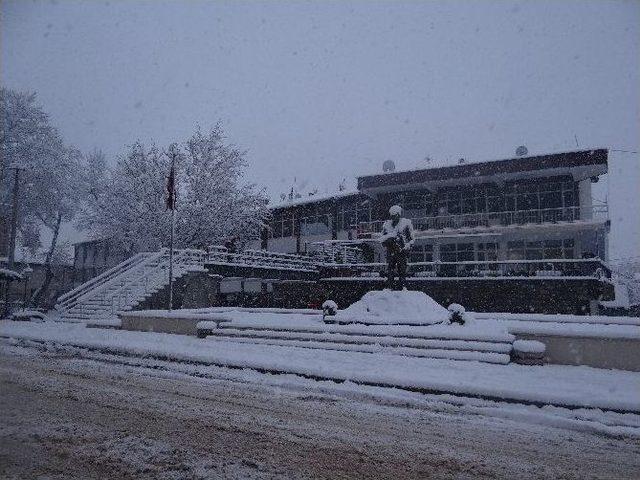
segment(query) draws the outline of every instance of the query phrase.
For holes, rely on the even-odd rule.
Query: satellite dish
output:
[[[516,156],[520,157],[528,154],[528,150],[526,146],[523,145],[518,147],[517,148],[515,152]]]
[[[383,162],[383,172],[387,173],[388,172],[394,172],[395,170],[395,163],[391,160],[387,160]]]

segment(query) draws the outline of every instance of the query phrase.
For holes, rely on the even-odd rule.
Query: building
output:
[[[27,261],[23,260],[16,261],[13,266],[13,270],[23,276],[20,280],[9,283],[7,292],[7,299],[10,304],[16,307],[22,307],[44,283],[46,275],[46,266],[43,261],[32,259]],[[40,306],[44,308],[52,308],[58,296],[70,290],[73,285],[73,269],[71,265],[55,264],[51,266],[52,273],[52,277],[47,290],[43,294],[42,302]]]
[[[422,281],[422,288],[432,291],[441,287],[433,281],[439,279],[458,279],[455,288],[470,288],[481,279],[496,280],[473,294],[479,297],[514,292],[514,297],[527,296],[534,285],[554,288],[553,278],[565,283],[570,279],[582,279],[583,283],[574,285],[569,290],[590,290],[588,303],[559,309],[571,313],[581,313],[607,294],[609,289],[604,279],[611,275],[606,265],[609,227],[607,204],[592,202],[591,187],[607,170],[608,150],[599,149],[533,156],[408,171],[394,171],[358,177],[358,191],[322,198],[304,198],[273,208],[271,224],[263,233],[261,245],[263,249],[286,253],[305,253],[321,245],[359,244],[373,269],[375,262],[384,262],[384,251],[376,238],[392,204],[402,205],[405,215],[413,220],[417,239],[410,253],[410,271],[413,275],[413,289]],[[518,293],[515,280],[524,280],[527,287]],[[498,280],[513,280],[496,289]],[[590,279],[600,279],[596,289]],[[334,277],[345,276],[344,272],[336,271]],[[489,308],[478,304],[477,310]]]
[[[335,300],[342,309],[360,298],[365,292],[384,287],[385,252],[377,237],[392,205],[399,204],[413,221],[416,239],[410,254],[408,287],[426,293],[443,305],[458,303],[473,311],[488,312],[593,314],[597,312],[601,301],[613,300],[614,290],[607,264],[609,223],[606,204],[592,202],[591,185],[607,172],[608,150],[601,149],[541,155],[408,171],[392,171],[359,177],[356,191],[294,199],[284,204],[273,207],[270,221],[252,247],[236,254],[213,248],[201,255],[208,273],[250,284],[261,279],[261,293],[269,292],[267,306],[290,307],[320,305],[326,299]],[[104,272],[124,260],[105,239],[76,243],[74,266],[76,285]],[[136,276],[125,270],[110,274],[126,276],[134,286],[141,284]],[[309,254],[311,258],[290,254]]]
[[[74,271],[74,285],[79,285],[117,265],[126,259],[127,255],[114,248],[109,239],[96,239],[79,242],[74,244],[74,261],[73,265]]]
[[[311,244],[321,241],[367,239],[379,232],[391,205],[400,203],[406,216],[413,220],[417,240],[411,255],[412,262],[479,262],[483,261],[599,258],[606,261],[608,224],[606,204],[592,204],[591,184],[607,171],[607,150],[592,150],[512,159],[358,177],[358,191],[318,199],[314,197],[303,198],[272,209],[273,219],[263,235],[261,248],[282,253],[305,253]]]

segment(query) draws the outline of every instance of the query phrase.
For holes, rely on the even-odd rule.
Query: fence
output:
[[[606,204],[588,207],[568,207],[528,210],[493,212],[486,212],[456,215],[435,216],[412,218],[414,229],[419,231],[489,227],[532,224],[538,224],[568,222],[596,220],[606,220],[608,216],[608,208]],[[357,224],[358,237],[364,237],[381,232],[384,221],[373,221]]]
[[[502,277],[531,277],[546,278],[569,277],[591,277],[601,279],[611,278],[611,271],[601,259],[595,258],[593,259],[562,259],[528,260],[476,261],[446,262],[417,262],[408,264],[409,274],[418,277],[475,277],[479,278]],[[342,269],[335,272],[337,276],[351,276],[355,275],[366,276],[373,274],[383,274],[386,270],[386,264],[378,262],[344,265]]]

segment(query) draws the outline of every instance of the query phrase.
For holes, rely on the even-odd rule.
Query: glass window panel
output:
[[[465,213],[475,213],[476,210],[475,205],[475,199],[473,198],[465,198],[467,199],[463,199],[462,206],[462,212]]]
[[[290,218],[286,219],[284,219],[282,223],[282,235],[283,237],[287,237],[292,236],[293,232],[293,227],[292,222]]]
[[[576,205],[575,200],[575,198],[573,190],[567,191],[566,190],[562,193],[563,197],[564,206],[574,206]]]
[[[409,260],[411,263],[422,262],[423,260],[423,252],[421,251],[411,251],[410,253]]]
[[[545,209],[558,208],[562,206],[562,196],[560,191],[556,191],[552,192],[547,192],[541,193],[540,198],[540,208]]]
[[[487,210],[487,198],[484,196],[480,196],[476,198],[476,212],[486,212]]]
[[[543,259],[543,250],[541,249],[527,249],[526,252],[526,259],[530,260],[534,260]]]
[[[276,221],[272,223],[272,234],[273,238],[278,238],[282,237],[282,222],[280,221]]]
[[[560,248],[545,248],[544,253],[544,258],[551,259],[562,258],[563,254],[562,249]]]

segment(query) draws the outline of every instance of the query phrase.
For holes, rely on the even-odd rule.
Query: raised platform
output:
[[[594,313],[599,298],[607,298],[613,295],[613,285],[593,277],[498,277],[477,278],[461,277],[414,277],[407,279],[407,289],[424,292],[441,305],[456,303],[464,305],[467,310],[476,312],[553,313],[588,315]],[[340,307],[344,308],[360,299],[368,291],[381,289],[386,281],[380,277],[328,277],[319,281],[326,297],[336,301]]]

